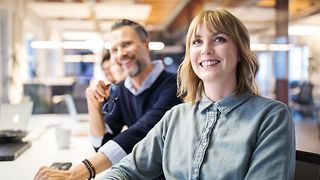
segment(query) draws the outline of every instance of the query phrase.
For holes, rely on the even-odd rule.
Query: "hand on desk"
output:
[[[76,179],[72,170],[65,170],[67,171],[58,170],[54,168],[50,167],[42,166],[35,175],[34,180],[48,180],[52,179],[59,180],[59,179],[64,180],[69,180]]]
[[[88,169],[84,164],[85,163],[80,163],[73,168],[69,170],[64,171],[55,169],[51,167],[42,166],[35,175],[34,180],[53,180],[51,179],[58,180],[71,180],[88,179],[90,175]],[[88,160],[92,163],[92,164],[97,174],[111,167],[112,163],[103,153],[99,152],[95,154]]]

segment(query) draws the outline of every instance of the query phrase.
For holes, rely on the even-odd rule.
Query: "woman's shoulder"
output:
[[[178,114],[190,112],[196,105],[197,104],[193,104],[189,102],[184,102],[179,104],[178,104],[172,107],[167,113],[174,114]]]
[[[188,109],[193,108],[198,105],[197,101],[196,103],[187,102],[183,102],[179,104],[174,106],[173,108],[180,110],[184,110]]]
[[[281,108],[285,108],[289,109],[289,106],[286,104],[280,101],[273,99],[272,99],[258,95],[253,95],[250,99],[249,97],[249,102],[250,100],[252,104],[253,103],[258,106],[267,107]]]

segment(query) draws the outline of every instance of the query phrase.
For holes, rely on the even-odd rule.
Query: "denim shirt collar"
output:
[[[199,108],[200,112],[202,112],[208,108],[212,106],[216,107],[221,113],[225,115],[233,109],[241,104],[247,100],[253,94],[248,91],[246,91],[246,92],[239,96],[236,95],[235,92],[224,98],[215,102],[211,100],[204,94],[203,94],[202,98],[199,103]]]
[[[154,60],[156,61],[152,61],[153,69],[143,82],[141,87],[140,88],[136,90],[133,85],[130,77],[127,77],[125,80],[124,85],[132,94],[136,96],[142,93],[152,85],[156,80],[162,72],[164,70],[164,66],[161,60]]]

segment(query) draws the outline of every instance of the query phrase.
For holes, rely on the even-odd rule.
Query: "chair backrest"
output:
[[[320,154],[316,154],[314,153],[297,150],[296,151],[296,163],[295,180],[319,180],[320,178]]]
[[[313,102],[313,95],[312,97],[313,85],[309,82],[305,82],[300,86],[301,90],[300,93],[298,95],[299,102],[302,104],[312,104]]]

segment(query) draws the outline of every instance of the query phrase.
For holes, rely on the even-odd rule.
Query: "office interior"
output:
[[[30,100],[34,102],[33,114],[54,114],[67,113],[66,104],[63,98],[65,94],[69,94],[73,97],[78,113],[87,113],[85,90],[94,80],[103,79],[100,63],[104,50],[109,48],[108,39],[108,31],[113,21],[120,18],[125,18],[137,21],[146,27],[151,37],[150,47],[152,59],[162,59],[167,70],[175,73],[184,56],[184,40],[188,26],[194,16],[203,9],[224,8],[231,12],[242,20],[250,32],[252,49],[259,58],[260,68],[256,78],[261,95],[284,102],[292,108],[296,131],[297,148],[309,152],[320,154],[320,65],[320,0],[164,0],[160,1],[156,0],[0,0],[0,97],[1,103],[15,104]]]

